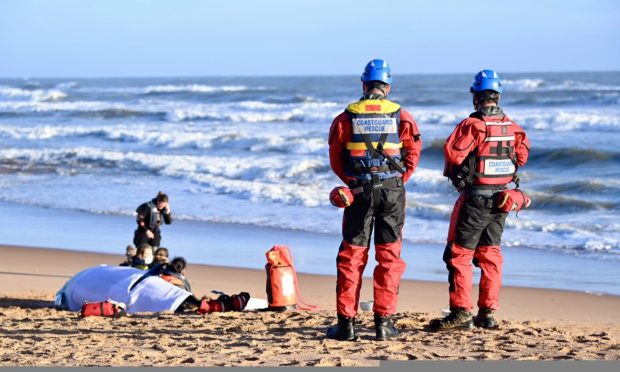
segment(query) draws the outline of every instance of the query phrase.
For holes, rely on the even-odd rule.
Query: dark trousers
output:
[[[405,216],[405,189],[401,184],[355,195],[354,203],[344,211],[343,222],[343,238],[337,258],[337,312],[342,315],[350,317],[356,316],[362,281],[362,275],[368,260],[368,255],[372,233],[374,228],[375,258],[378,263],[373,273],[374,291],[374,302],[373,311],[381,316],[390,315],[396,312],[399,285],[401,277],[405,270],[407,264],[400,258],[401,248],[401,237]]]
[[[146,234],[146,230],[139,228],[135,230],[134,235],[133,243],[136,248],[145,243],[150,245],[150,246],[155,248],[160,246],[161,241],[161,237],[160,230],[158,229],[154,231],[154,238],[150,240]]]
[[[451,218],[447,244],[443,258],[449,273],[450,308],[462,308],[468,311],[472,310],[471,292],[473,273],[472,262],[481,269],[478,304],[478,308],[498,309],[503,259],[500,249],[501,239],[507,214],[498,209],[495,205],[493,196],[469,195],[462,194],[456,201]]]

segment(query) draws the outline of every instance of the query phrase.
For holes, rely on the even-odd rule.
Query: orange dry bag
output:
[[[305,303],[301,297],[298,289],[296,272],[293,263],[292,257],[288,247],[275,245],[266,253],[267,263],[265,267],[267,276],[266,288],[270,310],[284,310],[294,308],[302,310],[317,310],[318,307]]]

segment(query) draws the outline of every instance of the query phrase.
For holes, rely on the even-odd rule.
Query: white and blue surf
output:
[[[247,224],[255,226],[327,234],[337,238],[341,226],[340,211],[329,205],[328,192],[340,183],[329,168],[327,136],[332,119],[361,94],[358,78],[344,77],[88,79],[0,79],[0,199],[6,215],[27,207],[54,216],[63,215],[53,211],[79,211],[94,215],[131,216],[136,206],[162,190],[170,195],[173,212],[178,221]],[[503,245],[507,249],[548,252],[545,259],[570,256],[588,265],[620,268],[620,72],[600,73],[549,73],[503,74],[504,92],[501,105],[509,116],[528,131],[532,146],[529,163],[520,172],[523,187],[533,198],[532,208],[508,219]],[[420,164],[408,185],[407,217],[404,238],[408,243],[427,243],[440,246],[445,242],[450,212],[457,195],[443,175],[442,143],[456,124],[471,112],[470,75],[408,75],[395,78],[390,98],[411,112],[418,122],[424,145]],[[122,253],[123,245],[131,241],[133,226],[130,221],[125,235],[90,244],[90,248],[105,246]],[[336,245],[323,257],[309,271],[330,273],[334,265]],[[194,261],[224,265],[237,263],[235,251],[215,262],[206,255],[195,254]],[[3,223],[0,242],[36,245],[37,240],[23,233],[18,242],[6,241],[11,233]],[[164,227],[163,238],[176,227]],[[438,271],[442,268],[440,251],[437,255]],[[415,252],[411,264],[415,273]]]

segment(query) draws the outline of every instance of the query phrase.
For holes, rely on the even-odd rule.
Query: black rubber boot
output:
[[[355,317],[346,317],[338,313],[338,321],[337,325],[332,326],[328,328],[327,333],[327,338],[331,339],[335,339],[341,341],[352,341],[356,339],[355,332]]]
[[[473,319],[471,313],[460,308],[454,308],[456,309],[451,309],[451,313],[442,319],[435,319],[430,322],[429,327],[430,331],[443,331],[463,329],[470,330],[474,328]]]
[[[374,319],[376,335],[376,339],[380,341],[387,340],[399,336],[399,332],[394,326],[391,320],[390,316],[385,316],[383,317],[375,313]]]
[[[480,309],[476,317],[474,317],[473,321],[476,326],[487,329],[497,329],[498,327],[497,323],[493,315],[494,313],[492,309],[484,308]]]

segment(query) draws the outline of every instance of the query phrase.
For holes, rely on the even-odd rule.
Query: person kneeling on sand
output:
[[[147,244],[143,244],[138,247],[136,254],[132,260],[131,267],[136,268],[142,270],[148,270],[150,265],[153,261],[153,248]]]
[[[154,266],[158,264],[165,264],[169,263],[169,252],[168,248],[160,247],[155,250],[154,257],[154,259],[151,265],[152,266]]]
[[[175,257],[171,262],[161,263],[152,262],[154,265],[147,271],[139,281],[133,284],[134,287],[143,279],[150,276],[158,276],[167,282],[185,290],[191,292],[191,287],[187,279],[185,278],[184,273],[187,263],[183,257]]]
[[[125,261],[118,265],[121,266],[131,266],[133,261],[133,259],[137,252],[136,248],[132,245],[127,245],[126,249],[125,258],[126,256]]]

